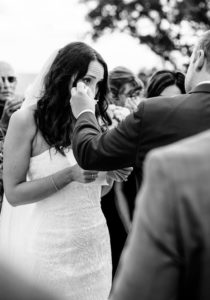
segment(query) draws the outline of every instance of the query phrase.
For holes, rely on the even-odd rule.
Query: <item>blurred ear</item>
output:
[[[200,71],[203,67],[205,62],[205,55],[203,50],[201,49],[197,51],[197,56],[196,54],[197,58],[196,56],[195,69],[196,71]]]

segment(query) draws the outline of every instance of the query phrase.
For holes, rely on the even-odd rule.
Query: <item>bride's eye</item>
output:
[[[89,85],[91,81],[91,79],[89,78],[83,78],[82,81],[87,85]]]

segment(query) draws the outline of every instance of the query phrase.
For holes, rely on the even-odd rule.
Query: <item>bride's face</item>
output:
[[[97,94],[100,82],[104,79],[104,69],[102,65],[96,60],[92,61],[91,61],[88,67],[88,70],[85,76],[78,81],[78,82],[82,82],[90,89],[93,99]],[[72,84],[71,86],[71,83],[69,87],[71,91]]]

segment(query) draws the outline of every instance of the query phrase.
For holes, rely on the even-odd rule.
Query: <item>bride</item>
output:
[[[109,125],[109,119],[107,113],[107,65],[99,54],[85,43],[75,42],[67,45],[55,53],[36,80],[26,98],[24,106],[12,115],[4,145],[4,183],[5,193],[0,224],[0,241],[1,257],[5,257],[9,263],[37,282],[59,295],[59,299],[84,300],[107,300],[110,291],[112,273],[110,243],[107,225],[100,206],[101,193],[108,191],[107,182],[111,185],[114,179],[125,180],[130,172],[130,168],[106,173],[81,169],[75,160],[71,146],[71,138],[75,121],[70,108],[71,87],[81,88],[85,85],[88,93],[97,100],[97,117],[103,127]]]

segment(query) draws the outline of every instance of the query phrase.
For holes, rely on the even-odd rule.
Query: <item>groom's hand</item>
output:
[[[89,88],[82,82],[78,82],[77,87],[72,88],[71,91],[71,96],[70,103],[74,117],[77,119],[81,113],[86,111],[90,111],[95,114],[95,106],[97,102],[94,99]]]

